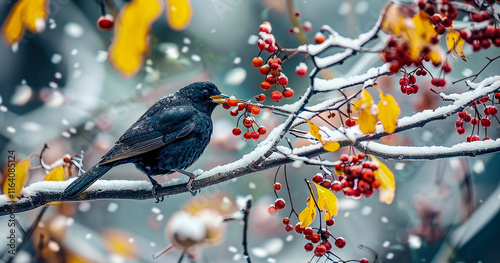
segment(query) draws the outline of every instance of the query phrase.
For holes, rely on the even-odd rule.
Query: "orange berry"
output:
[[[326,38],[325,37],[322,33],[318,32],[314,37],[314,41],[318,44],[320,44],[324,42]]]
[[[262,75],[266,75],[269,74],[270,70],[271,72],[271,69],[269,65],[265,65],[261,66],[259,70]]]
[[[261,88],[261,89],[265,90],[269,90],[271,86],[271,84],[269,82],[265,81],[263,82],[262,82],[260,86]]]
[[[254,59],[253,57],[252,63],[254,67],[261,67],[263,64],[263,59],[260,57],[255,57]]]
[[[254,106],[252,106],[250,110],[251,114],[255,116],[259,114],[260,114],[261,110],[260,107]]]
[[[227,104],[232,107],[237,106],[238,104],[238,100],[234,98],[230,98],[227,100]]]

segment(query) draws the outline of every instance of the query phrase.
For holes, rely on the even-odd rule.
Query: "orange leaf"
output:
[[[46,0],[20,0],[14,4],[2,26],[1,34],[4,41],[9,47],[19,42],[23,36],[25,28],[34,33],[39,33],[45,29],[45,22],[48,17],[49,11],[48,5],[50,1]]]
[[[318,199],[318,206],[322,211],[324,214],[324,219],[325,221],[333,218],[338,212],[338,201],[335,195],[328,189],[315,183],[313,184],[317,187]]]
[[[301,228],[304,228],[310,225],[314,219],[316,214],[316,208],[312,194],[308,199],[308,206],[299,214],[299,218],[298,218],[301,223]]]
[[[131,78],[139,71],[143,64],[144,60],[149,48],[149,42],[151,27],[154,22],[159,18],[164,7],[162,0],[132,0],[125,4],[122,9],[116,20],[114,39],[112,44],[109,49],[109,61],[116,71],[126,78]]]
[[[169,25],[173,30],[180,31],[185,29],[189,24],[191,20],[192,16],[192,8],[190,0],[166,0],[167,7],[166,8],[166,13],[167,21]]]
[[[378,113],[378,117],[382,123],[385,131],[389,133],[393,133],[396,127],[397,123],[397,118],[401,112],[399,107],[397,103],[393,97],[389,94],[384,94],[380,91],[380,96],[381,100],[377,103]]]
[[[373,155],[369,155],[371,159],[379,164],[379,168],[373,172],[376,179],[380,181],[380,186],[379,190],[380,192],[379,196],[379,200],[387,204],[391,204],[394,198],[396,185],[395,184],[395,179],[393,173],[388,169],[386,165],[381,162],[375,157]]]
[[[64,181],[68,174],[68,168],[64,166],[58,166],[49,172],[44,179],[44,181]]]
[[[6,179],[3,186],[3,192],[9,199],[13,200],[18,196],[25,184],[28,180],[30,173],[30,157],[22,160],[18,162],[13,165],[8,167],[5,175]]]
[[[364,134],[371,133],[375,132],[375,126],[378,120],[377,117],[377,109],[373,102],[373,98],[367,90],[363,90],[360,100],[359,100],[353,104],[356,109],[361,111],[358,117],[359,127]]]
[[[453,52],[453,51],[457,53],[461,58],[463,61],[467,62],[467,59],[465,55],[463,50],[464,48],[464,40],[460,35],[460,33],[456,30],[448,30],[448,32],[446,36],[446,45],[449,53],[453,58],[457,60],[457,58]]]

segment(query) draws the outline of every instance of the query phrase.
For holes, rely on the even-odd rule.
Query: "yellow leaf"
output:
[[[388,204],[391,204],[394,198],[395,194],[395,188],[396,188],[394,176],[392,172],[388,169],[386,165],[381,162],[373,155],[369,155],[372,161],[376,161],[379,165],[379,169],[374,172],[374,177],[380,181],[379,196],[379,200]]]
[[[46,0],[19,0],[14,5],[10,11],[2,26],[1,34],[4,41],[9,47],[19,42],[23,36],[25,28],[34,33],[40,33],[45,27],[45,22],[48,17],[49,11],[48,5],[50,1]]]
[[[3,192],[9,199],[14,200],[19,194],[24,185],[27,181],[29,177],[30,171],[30,158],[26,158],[18,162],[11,166],[7,167],[5,177],[5,181],[3,187]]]
[[[448,32],[446,36],[446,45],[449,53],[454,59],[458,59],[457,58],[453,52],[454,51],[461,57],[463,61],[467,62],[467,59],[465,55],[463,50],[464,48],[464,40],[460,35],[460,33],[456,30],[448,30]]]
[[[308,202],[308,206],[299,214],[299,218],[298,218],[301,223],[301,228],[304,228],[310,225],[314,219],[316,214],[316,207],[314,201],[314,197],[311,195],[309,198]]]
[[[324,187],[314,183],[317,189],[318,197],[318,206],[322,211],[324,214],[324,219],[325,221],[333,218],[338,212],[338,201],[335,195],[329,190]]]
[[[64,166],[58,166],[49,172],[44,179],[44,181],[64,181],[68,174],[68,168]]]
[[[185,29],[189,24],[191,20],[192,16],[192,8],[190,0],[166,0],[167,4],[166,13],[167,21],[169,25],[173,30],[180,31]]]
[[[373,99],[369,92],[365,90],[362,91],[360,100],[359,100],[353,104],[356,109],[361,111],[358,117],[358,121],[360,130],[365,134],[371,133],[375,132],[375,126],[378,120],[377,117],[377,111],[376,106],[374,107]]]
[[[401,6],[394,4],[390,2],[388,7],[386,8],[383,19],[381,25],[381,30],[388,34],[392,35],[396,35],[399,34],[404,30],[405,26],[405,20],[406,18],[400,10]]]
[[[393,97],[389,94],[384,94],[380,91],[380,96],[381,100],[377,103],[378,113],[378,117],[382,123],[385,131],[389,133],[393,133],[396,127],[397,123],[397,118],[401,112],[399,107],[397,103]]]
[[[144,60],[149,48],[149,42],[151,27],[154,22],[159,18],[164,7],[162,0],[133,0],[126,3],[122,8],[116,20],[115,31],[113,42],[108,51],[109,55],[109,61],[116,71],[126,78],[131,78],[139,71],[143,64]]]
[[[323,144],[323,148],[328,151],[333,152],[339,149],[340,148],[340,144],[337,142],[327,142],[323,141],[322,136],[319,132],[320,131],[319,127],[308,120],[305,120],[308,122],[309,126],[309,133],[315,138]]]
[[[307,121],[309,125],[309,133],[315,138],[319,140],[317,141],[324,142],[322,141],[322,137],[319,133],[320,130],[318,126],[308,120]]]
[[[339,149],[340,148],[340,144],[337,142],[326,142],[323,144],[323,148],[328,151],[333,152]]]

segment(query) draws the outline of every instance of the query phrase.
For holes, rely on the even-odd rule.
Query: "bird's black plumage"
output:
[[[147,110],[135,123],[130,126],[118,140],[113,148],[102,157],[99,163],[78,178],[67,187],[63,193],[63,197],[72,197],[81,193],[113,167],[120,164],[132,163],[149,177],[155,189],[158,185],[150,176],[166,174],[185,169],[198,159],[208,144],[212,133],[212,124],[211,115],[217,104],[209,97],[222,94],[212,82],[196,82],[181,89],[173,95],[163,97]]]

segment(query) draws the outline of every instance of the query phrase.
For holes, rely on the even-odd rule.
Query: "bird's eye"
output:
[[[203,95],[208,96],[209,95],[209,91],[206,89],[205,89],[202,91]]]

